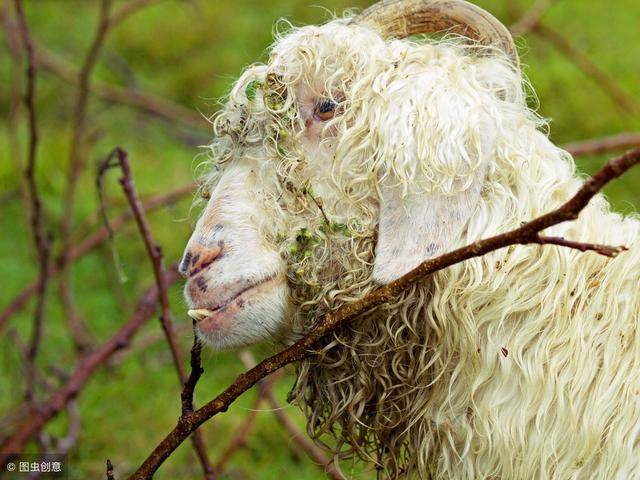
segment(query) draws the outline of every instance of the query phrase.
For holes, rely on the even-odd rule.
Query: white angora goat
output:
[[[214,117],[213,165],[206,184],[211,197],[187,246],[180,271],[187,277],[186,298],[202,338],[216,348],[229,348],[272,338],[286,342],[308,330],[321,314],[358,299],[376,287],[402,275],[421,261],[476,240],[512,229],[566,201],[582,185],[571,156],[551,143],[541,128],[545,123],[527,107],[525,89],[511,37],[502,25],[485,12],[461,0],[435,1],[385,0],[353,18],[291,30],[275,40],[267,65],[250,66],[232,88],[226,107]],[[631,249],[614,259],[554,246],[516,246],[459,264],[437,273],[396,300],[337,331],[310,360],[301,362],[292,396],[306,411],[309,433],[342,458],[356,455],[376,463],[390,478],[611,479],[640,478],[640,221],[611,212],[606,200],[598,195],[575,222],[564,223],[544,233],[576,240],[627,246]],[[437,30],[452,33],[441,39],[408,40],[409,35]]]

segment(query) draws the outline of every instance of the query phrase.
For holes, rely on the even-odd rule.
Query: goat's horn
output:
[[[375,29],[388,38],[405,38],[416,34],[450,31],[477,41],[483,44],[495,46],[502,49],[513,61],[515,65],[519,64],[517,52],[513,39],[507,28],[488,12],[477,6],[463,0],[381,0],[368,8],[352,19],[352,23],[369,26]]]

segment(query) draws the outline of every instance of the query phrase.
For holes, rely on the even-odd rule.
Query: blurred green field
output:
[[[216,103],[245,65],[264,59],[275,21],[283,17],[298,25],[321,22],[344,9],[369,5],[367,0],[295,0],[251,1],[157,0],[113,30],[107,39],[94,78],[156,94],[207,116],[216,110]],[[103,478],[106,457],[114,461],[118,479],[137,467],[175,422],[179,413],[178,383],[167,348],[161,341],[125,357],[122,362],[105,368],[92,378],[78,400],[83,431],[70,456],[71,479]],[[74,225],[78,238],[100,226],[94,175],[97,162],[118,144],[129,151],[138,190],[144,198],[191,182],[209,133],[205,120],[201,130],[177,125],[118,104],[108,104],[93,97],[89,107],[89,123],[97,138],[79,185]],[[522,62],[540,100],[540,114],[551,119],[551,136],[557,144],[626,131],[640,131],[640,119],[623,111],[592,81],[545,42],[531,35],[519,40]],[[615,5],[597,0],[559,0],[544,18],[605,71],[612,75],[628,93],[640,101],[640,37],[640,3],[636,0],[616,0]],[[133,223],[118,232],[116,244],[127,281],[120,284],[108,245],[101,247],[72,265],[74,299],[97,341],[105,341],[129,315],[140,293],[153,282],[152,272]],[[18,194],[19,176],[9,148],[6,122],[11,98],[12,63],[4,39],[0,43],[0,261],[1,267],[0,310],[38,274],[24,207]],[[37,178],[43,195],[47,224],[56,233],[61,216],[71,134],[70,122],[76,90],[71,84],[45,72],[38,79],[37,104],[41,131]],[[245,447],[230,462],[224,479],[313,479],[326,477],[310,460],[289,448],[290,440],[263,403],[258,422]],[[26,2],[28,18],[35,39],[79,66],[85,55],[96,24],[99,2],[83,0],[41,0]],[[197,215],[189,198],[150,214],[152,229],[168,260],[178,259]],[[68,371],[75,361],[53,281],[49,291],[40,366],[55,365]],[[0,416],[22,403],[23,381],[22,358],[13,336],[5,333],[0,337]],[[204,352],[205,373],[197,389],[197,402],[203,403],[230,383],[243,369],[234,353]],[[253,390],[203,429],[214,462],[242,421],[255,395]],[[616,208],[626,213],[640,210],[640,171],[635,170],[605,190]],[[185,443],[158,472],[157,479],[202,478],[190,444]],[[8,328],[25,341],[29,338],[33,308],[32,304],[9,322]],[[107,192],[117,205],[110,210],[114,217],[124,206],[115,171],[109,178]],[[188,325],[179,286],[171,290],[176,324]],[[477,0],[507,24],[511,21],[502,0]],[[610,155],[579,157],[579,168],[586,173],[594,172]],[[55,434],[64,434],[67,421],[63,414],[47,430]],[[137,340],[161,331],[157,322],[150,320]],[[191,330],[182,328],[179,340],[186,353],[191,343]],[[291,379],[286,378],[278,384],[277,393],[283,405]],[[302,417],[294,406],[284,407],[303,426]],[[270,345],[255,349],[256,358],[274,350]],[[359,469],[354,478],[373,478],[375,473]],[[27,145],[23,120],[20,133],[21,145]],[[523,8],[533,2],[522,0]]]

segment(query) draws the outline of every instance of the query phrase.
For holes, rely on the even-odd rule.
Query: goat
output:
[[[318,316],[356,300],[428,259],[467,243],[505,231],[557,207],[577,190],[581,183],[571,156],[547,139],[544,120],[527,106],[528,87],[520,71],[515,45],[506,28],[484,10],[461,0],[383,0],[353,18],[334,19],[323,25],[294,28],[275,39],[267,64],[249,66],[232,88],[225,107],[213,118],[212,166],[204,184],[210,196],[186,249],[180,270],[187,279],[184,293],[201,338],[219,350],[271,339],[286,343],[309,330]],[[640,293],[640,223],[636,215],[621,217],[600,194],[574,222],[554,226],[546,233],[590,242],[628,245],[629,251],[614,259],[557,247],[516,246],[459,264],[435,274],[397,299],[336,332],[312,357],[300,363],[292,397],[305,410],[309,433],[341,459],[356,455],[376,463],[390,478],[640,478]],[[408,36],[446,30],[444,38],[413,39]]]

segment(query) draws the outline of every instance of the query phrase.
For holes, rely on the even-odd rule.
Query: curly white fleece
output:
[[[307,330],[318,313],[352,301],[431,255],[513,228],[560,205],[582,185],[570,155],[553,145],[541,129],[545,124],[527,105],[523,77],[499,51],[449,38],[438,41],[384,40],[375,32],[336,19],[324,25],[293,29],[277,38],[267,64],[249,68],[234,86],[225,109],[213,120],[217,136],[212,146],[217,165],[211,183],[224,174],[227,164],[245,162],[262,187],[255,195],[266,215],[255,219],[269,245],[287,259],[289,286],[298,312],[291,329]],[[390,477],[599,479],[640,478],[640,223],[636,216],[622,217],[599,194],[575,221],[551,228],[545,233],[575,240],[629,246],[629,251],[614,259],[553,246],[517,246],[462,263],[438,273],[397,301],[340,330],[314,357],[302,363],[293,394],[307,413],[309,431],[327,448],[345,457],[356,453],[379,464]],[[315,142],[304,125],[304,110],[314,107],[304,98],[333,97],[341,106]],[[306,256],[290,249],[300,228],[308,228],[315,237]],[[270,100],[269,73],[286,87],[286,95]],[[327,219],[341,223],[340,232],[331,235],[320,227]],[[322,201],[321,212],[311,195]]]

